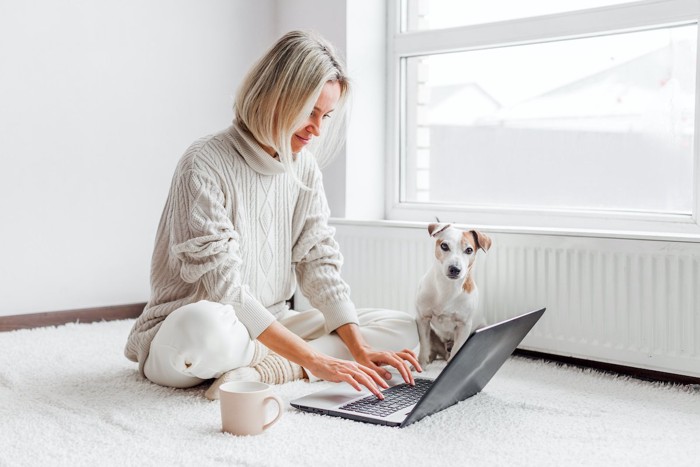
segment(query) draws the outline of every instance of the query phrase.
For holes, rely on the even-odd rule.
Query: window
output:
[[[472,0],[410,0],[405,3],[404,30],[409,31],[433,29],[441,29],[462,26],[489,23],[499,21],[533,17],[557,13],[567,12],[604,6],[634,2],[634,0],[544,0],[517,1],[509,0],[476,1]]]
[[[436,215],[446,220],[485,225],[687,233],[698,234],[698,149],[695,142],[697,105],[698,1],[655,1],[593,0],[565,2],[540,0],[535,2],[505,1],[409,0],[395,4],[396,29],[389,35],[393,93],[390,108],[393,113],[388,215],[389,219],[430,220]]]

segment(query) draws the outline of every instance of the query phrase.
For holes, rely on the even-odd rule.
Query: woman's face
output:
[[[330,118],[340,98],[341,90],[340,84],[336,81],[329,81],[324,85],[311,113],[303,125],[294,132],[291,143],[292,152],[297,153],[311,141],[312,137],[316,137],[320,136],[322,127],[323,119]]]

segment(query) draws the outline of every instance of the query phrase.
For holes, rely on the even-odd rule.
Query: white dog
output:
[[[450,224],[430,224],[427,231],[435,240],[435,260],[433,266],[420,281],[416,300],[417,320],[420,348],[418,360],[421,365],[426,365],[439,356],[449,361],[456,352],[466,341],[472,332],[486,324],[483,316],[478,310],[478,291],[472,275],[476,254],[479,249],[488,250],[491,245],[491,238],[477,231],[457,229]]]

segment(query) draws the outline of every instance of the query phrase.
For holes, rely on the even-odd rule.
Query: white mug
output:
[[[219,389],[222,424],[222,431],[236,435],[255,435],[261,433],[279,420],[283,412],[283,401],[273,393],[271,385],[259,382],[241,381],[232,381],[222,384]],[[277,415],[270,421],[266,421],[267,407],[270,402],[277,403]]]

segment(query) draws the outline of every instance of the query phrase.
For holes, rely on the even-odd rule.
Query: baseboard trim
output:
[[[28,329],[41,327],[56,326],[71,323],[85,323],[135,318],[139,316],[145,307],[145,303],[137,303],[133,304],[99,307],[75,310],[70,310],[19,315],[0,316],[0,332],[12,331],[22,329]]]
[[[646,381],[657,382],[664,382],[677,384],[694,385],[700,384],[700,378],[696,377],[627,366],[563,356],[540,352],[519,349],[515,349],[514,355],[532,359],[542,360],[583,368],[588,368],[613,374],[627,376]]]

